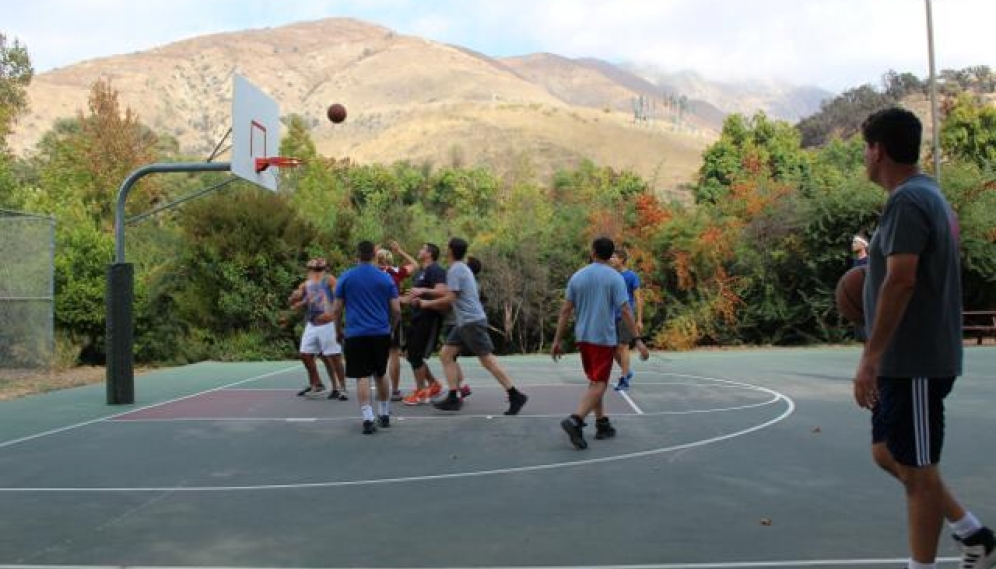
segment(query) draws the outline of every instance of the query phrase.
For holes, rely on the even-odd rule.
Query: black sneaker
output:
[[[336,389],[333,389],[328,396],[329,401],[330,400],[338,400],[340,395],[340,391]]]
[[[595,423],[596,429],[595,439],[601,440],[615,437],[616,433],[616,429],[611,424],[607,416],[600,419],[597,419]]]
[[[346,391],[340,391],[338,395],[338,400],[341,401],[348,401],[349,399],[348,395]]]
[[[390,415],[382,415],[377,418],[377,426],[381,428],[390,428]]]
[[[373,421],[365,420],[363,423],[363,434],[367,435],[375,433],[377,429]]]
[[[297,394],[298,397],[304,396],[311,392],[312,392],[313,388],[310,384],[299,391]]]
[[[962,549],[962,560],[959,569],[988,569],[996,565],[996,539],[991,529],[987,527],[982,527],[971,535],[965,538],[954,537]]]
[[[584,439],[582,429],[585,423],[576,420],[574,416],[571,416],[561,421],[561,427],[567,434],[572,444],[577,450],[581,450],[587,448],[587,443]]]
[[[529,397],[519,391],[509,392],[509,408],[503,415],[517,415],[521,409],[526,403]]]
[[[462,400],[454,396],[446,395],[448,396],[438,401],[434,401],[432,404],[437,410],[448,411],[459,411],[462,407]]]

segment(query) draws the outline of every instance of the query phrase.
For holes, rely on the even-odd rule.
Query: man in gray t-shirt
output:
[[[944,433],[944,402],[962,368],[962,316],[958,221],[935,181],[919,172],[918,163],[922,126],[912,112],[894,107],[871,115],[861,127],[865,143],[864,161],[869,179],[890,194],[870,247],[870,258],[863,297],[868,338],[854,378],[854,396],[858,405],[872,411],[872,455],[877,465],[904,484],[907,503],[911,569],[934,569],[942,521],[946,520],[963,552],[962,569],[986,569],[996,564],[996,537],[959,503],[946,486],[938,469]]]
[[[473,273],[464,261],[468,246],[465,240],[455,237],[448,242],[449,269],[447,273],[446,291],[441,297],[433,300],[413,299],[413,305],[417,308],[429,308],[438,310],[453,309],[457,324],[446,339],[444,347],[440,354],[449,388],[446,398],[433,404],[438,410],[457,411],[463,406],[459,395],[459,367],[455,359],[464,349],[478,356],[482,366],[507,390],[509,405],[506,415],[517,415],[529,397],[516,389],[511,379],[501,367],[493,352],[494,348],[489,335],[487,320]]]
[[[864,296],[866,330],[872,330],[880,292],[887,276],[889,259],[898,256],[916,257],[915,282],[910,299],[895,330],[891,341],[882,354],[878,375],[886,377],[913,377],[942,378],[959,376],[962,371],[962,307],[957,219],[933,179],[923,174],[915,174],[900,184],[891,194],[870,245],[870,259]]]

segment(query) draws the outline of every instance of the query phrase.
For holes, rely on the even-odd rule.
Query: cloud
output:
[[[927,74],[927,55],[924,0],[477,0],[473,2],[454,0],[173,0],[169,2],[136,2],[129,0],[34,0],[7,5],[1,31],[23,40],[40,71],[94,57],[131,52],[208,33],[282,25],[297,21],[339,16],[361,18],[409,34],[460,45],[491,55],[504,56],[543,51],[574,57],[590,57],[655,65],[671,71],[691,69],[716,79],[780,79],[838,90],[876,80],[888,69]],[[941,0],[933,3],[939,69],[996,63],[996,43],[988,42],[990,22],[996,21],[996,3],[991,0]]]

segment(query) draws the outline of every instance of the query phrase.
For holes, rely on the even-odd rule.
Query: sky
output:
[[[236,0],[5,0],[0,18],[0,32],[25,44],[38,73],[88,59],[133,52],[205,34],[269,27],[328,17],[353,17],[390,28],[398,32],[467,47],[494,57],[544,52],[656,66],[670,72],[693,70],[709,78],[723,81],[778,80],[800,85],[813,85],[836,92],[866,83],[877,84],[888,69],[928,76],[928,56],[925,0]],[[991,28],[996,19],[996,0],[932,0],[937,69],[960,68],[972,65],[996,65],[996,42],[991,41]]]

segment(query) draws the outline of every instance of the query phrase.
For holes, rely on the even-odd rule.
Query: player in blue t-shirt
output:
[[[616,249],[608,263],[622,275],[625,284],[629,306],[635,319],[636,327],[636,335],[634,336],[623,322],[621,311],[616,310],[616,321],[618,344],[615,355],[615,360],[620,366],[622,371],[614,390],[621,391],[629,389],[633,373],[631,366],[630,350],[635,347],[636,337],[642,337],[643,331],[643,309],[644,305],[640,279],[635,272],[627,268],[628,254],[625,249]]]
[[[361,241],[358,246],[359,264],[341,275],[335,290],[335,298],[332,308],[332,319],[339,324],[339,333],[343,343],[346,361],[346,376],[357,380],[357,395],[363,420],[363,434],[371,434],[376,431],[369,379],[373,379],[377,386],[378,405],[377,424],[382,428],[390,427],[390,394],[386,374],[393,326],[400,318],[400,307],[396,285],[391,278],[374,264],[375,248],[371,241]]]

